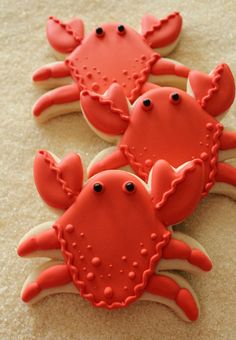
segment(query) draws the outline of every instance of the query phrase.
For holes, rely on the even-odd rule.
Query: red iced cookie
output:
[[[53,224],[45,223],[33,229],[22,239],[18,247],[18,255],[23,256],[41,256],[54,258],[54,262],[47,262],[30,275],[23,288],[22,299],[26,302],[35,302],[46,295],[58,292],[71,292],[78,293],[97,307],[103,307],[110,309],[125,307],[140,298],[164,303],[171,307],[186,321],[195,321],[199,316],[199,307],[195,295],[188,283],[180,276],[168,273],[166,269],[177,269],[195,272],[209,271],[212,266],[211,261],[201,246],[194,240],[178,232],[169,231],[168,226],[178,223],[190,215],[200,199],[204,182],[203,162],[197,159],[187,163],[179,169],[174,169],[165,161],[158,161],[153,168],[148,187],[142,180],[132,174],[118,170],[112,170],[99,173],[82,185],[83,169],[79,155],[71,154],[61,162],[56,160],[46,151],[40,151],[36,156],[34,168],[35,182],[40,195],[52,207],[65,210],[64,214]]]
[[[143,93],[157,85],[175,85],[185,89],[189,69],[184,66],[169,59],[160,58],[173,50],[179,41],[182,25],[182,19],[179,13],[175,12],[160,20],[150,15],[145,15],[142,20],[142,30],[140,34],[127,25],[119,22],[103,24],[95,29],[89,34],[85,36],[82,20],[74,19],[67,24],[54,17],[48,18],[47,31],[47,39],[54,50],[65,56],[65,60],[40,67],[33,75],[33,81],[38,85],[48,89],[57,88],[42,96],[36,103],[33,109],[33,114],[40,122],[61,114],[80,111],[80,94],[82,90],[87,89],[103,94],[112,83],[118,83],[123,89],[128,99],[132,102]]]
[[[106,93],[102,95],[86,90],[81,93],[81,105],[84,116],[97,134],[111,142],[118,142],[117,146],[103,151],[96,157],[89,168],[89,176],[107,169],[117,169],[129,165],[138,176],[147,181],[149,172],[157,160],[165,158],[172,166],[177,167],[190,160],[200,157],[204,164],[205,182],[202,195],[206,195],[210,189],[236,198],[236,169],[224,160],[236,158],[236,133],[225,129],[217,119],[219,115],[225,114],[233,102],[235,94],[234,78],[227,64],[221,64],[209,75],[194,71],[190,72],[188,83],[188,93],[174,88],[158,88],[151,90],[140,96],[132,106],[129,105],[124,93],[118,84],[113,84]]]

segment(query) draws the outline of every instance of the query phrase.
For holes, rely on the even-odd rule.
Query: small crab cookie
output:
[[[47,24],[47,38],[53,49],[63,55],[64,61],[51,63],[40,68],[33,74],[33,80],[35,84],[45,89],[53,89],[42,96],[35,104],[33,108],[33,115],[41,122],[59,115],[74,112],[80,112],[80,94],[82,90],[87,89],[103,94],[112,83],[117,83],[122,86],[128,99],[133,102],[143,93],[156,86],[154,84],[173,86],[185,88],[189,70],[188,68],[172,60],[160,57],[171,52],[176,46],[179,40],[182,26],[182,19],[179,13],[175,12],[160,20],[150,15],[145,15],[142,19],[142,32],[138,33],[130,27],[121,23],[110,23],[101,25],[86,36],[84,36],[83,22],[77,18],[66,24],[54,17],[50,17]]]
[[[124,93],[119,84],[113,84],[103,96],[87,90],[81,92],[81,105],[84,116],[92,129],[101,137],[111,142],[115,142],[117,146],[108,148],[97,155],[89,167],[89,176],[107,169],[116,169],[129,166],[129,169],[144,180],[148,181],[148,175],[154,163],[160,159],[166,159],[173,167],[178,167],[182,164],[195,158],[201,158],[204,164],[205,182],[202,195],[207,195],[209,191],[224,194],[236,199],[236,133],[227,129],[218,121],[227,111],[233,102],[235,93],[234,79],[229,68],[226,64],[221,64],[214,69],[210,75],[194,71],[190,72],[188,80],[188,93],[174,88],[157,88],[147,92],[137,99],[131,107]]]
[[[26,257],[48,257],[52,259],[34,271],[25,282],[22,292],[22,299],[27,303],[33,303],[50,294],[62,292],[77,293],[92,303],[93,306],[113,309],[125,307],[139,299],[156,301],[167,305],[186,321],[193,321],[199,318],[199,305],[195,294],[187,281],[179,275],[169,273],[168,270],[177,269],[189,272],[206,272],[212,269],[212,263],[202,246],[193,239],[179,232],[174,232],[168,227],[181,221],[191,214],[200,199],[204,182],[203,160],[196,159],[185,164],[176,170],[163,160],[157,162],[151,172],[148,185],[133,174],[119,170],[104,171],[96,175],[83,184],[83,170],[80,157],[75,154],[68,155],[63,161],[56,161],[49,152],[41,150],[36,157],[34,167],[35,183],[40,195],[49,206],[64,210],[62,216],[54,223],[48,222],[34,228],[19,242],[18,255]]]

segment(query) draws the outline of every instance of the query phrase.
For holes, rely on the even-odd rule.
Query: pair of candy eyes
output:
[[[181,98],[181,97],[177,92],[173,92],[175,93],[170,94],[169,98],[172,104],[178,104],[180,102]],[[143,100],[142,105],[144,110],[148,111],[152,109],[153,105],[152,101],[149,99],[147,98]]]
[[[128,193],[131,193],[135,191],[135,186],[133,182],[125,182],[123,186],[123,190]],[[103,191],[104,190],[104,186],[100,183],[95,183],[93,186],[93,190],[97,193],[99,193]]]
[[[98,37],[102,37],[105,33],[102,27],[98,27],[96,30],[96,34]],[[122,35],[123,34],[125,33],[125,27],[123,25],[119,25],[117,28],[117,32]]]

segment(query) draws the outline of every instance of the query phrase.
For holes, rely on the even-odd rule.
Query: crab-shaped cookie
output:
[[[103,94],[112,83],[117,82],[122,86],[128,99],[132,102],[143,93],[154,86],[154,83],[185,88],[189,69],[184,66],[169,59],[164,59],[160,56],[170,53],[178,43],[182,26],[182,18],[178,12],[169,15],[160,21],[151,15],[145,15],[142,20],[142,33],[140,34],[130,27],[119,23],[112,23],[102,25],[84,37],[83,22],[77,18],[68,23],[64,23],[54,17],[49,18],[47,26],[47,39],[54,50],[67,56],[64,61],[58,62],[43,66],[36,71],[33,76],[34,83],[46,89],[57,88],[41,96],[34,106],[33,114],[40,122],[61,114],[80,111],[80,94],[82,90],[87,89]]]
[[[86,90],[81,93],[81,106],[85,118],[98,135],[109,141],[118,142],[116,146],[103,151],[97,155],[89,168],[89,177],[103,170],[120,168],[129,165],[134,173],[147,182],[149,172],[155,162],[160,159],[166,159],[173,167],[178,167],[182,164],[194,158],[202,158],[204,165],[205,184],[203,190],[203,196],[207,194],[211,188],[214,192],[222,193],[236,199],[236,168],[227,161],[232,158],[234,164],[236,157],[236,133],[225,129],[217,120],[218,116],[225,114],[233,102],[235,93],[234,80],[229,67],[225,64],[221,64],[209,75],[191,70],[188,81],[188,93],[172,88],[158,87],[147,92],[137,99],[133,106],[129,104],[122,88],[114,84],[110,88],[103,96]]]
[[[55,160],[51,154],[42,150],[36,156],[34,168],[35,183],[41,196],[49,206],[64,210],[63,215],[54,223],[45,223],[31,230],[21,241],[18,247],[18,255],[23,256],[31,256],[52,257],[54,261],[47,262],[30,275],[22,289],[22,300],[28,303],[34,302],[47,295],[60,292],[69,292],[78,293],[97,307],[103,307],[110,309],[125,307],[139,298],[163,303],[172,308],[186,321],[195,321],[199,315],[199,306],[195,295],[190,286],[181,276],[166,272],[166,270],[175,269],[197,272],[210,271],[212,264],[204,249],[194,240],[181,233],[170,231],[167,227],[179,222],[192,213],[200,198],[203,184],[202,177],[203,165],[201,160],[190,161],[178,170],[174,169],[165,161],[157,161],[151,174],[149,186],[133,174],[119,170],[105,171],[94,176],[83,185],[83,171],[80,157],[76,154],[69,155],[63,161]]]

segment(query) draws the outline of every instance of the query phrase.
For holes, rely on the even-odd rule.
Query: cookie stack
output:
[[[46,150],[38,151],[34,164],[34,176],[37,189],[43,200],[51,207],[62,210],[63,214],[53,225],[49,222],[35,227],[23,237],[18,247],[18,255],[26,257],[47,257],[51,259],[31,273],[23,286],[22,299],[27,303],[33,303],[50,294],[62,292],[76,292],[96,306],[111,309],[125,307],[139,299],[156,301],[169,306],[185,321],[196,321],[199,316],[199,306],[196,295],[187,281],[178,274],[168,270],[178,270],[194,273],[210,272],[212,263],[204,248],[195,239],[174,230],[173,225],[181,222],[191,214],[202,199],[211,192],[224,194],[236,199],[236,169],[226,161],[235,157],[236,133],[224,129],[220,120],[233,103],[235,92],[234,78],[227,64],[219,64],[209,75],[189,68],[173,60],[164,58],[177,46],[181,35],[182,19],[179,13],[175,12],[160,20],[151,15],[145,15],[142,19],[141,33],[122,23],[103,24],[84,37],[83,22],[77,18],[65,23],[54,17],[49,17],[47,25],[47,38],[54,51],[62,60],[39,68],[33,75],[34,83],[50,91],[41,96],[32,109],[37,121],[43,122],[58,115],[74,112],[81,112],[94,133],[115,145],[98,153],[85,173],[79,154],[70,154],[61,160]]]

